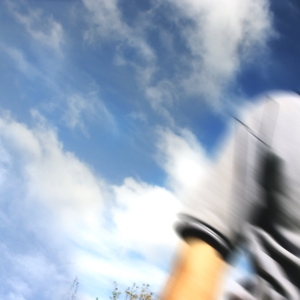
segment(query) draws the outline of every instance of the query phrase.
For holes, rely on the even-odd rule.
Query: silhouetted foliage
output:
[[[114,289],[112,292],[112,296],[110,296],[110,300],[121,300],[120,297],[122,297],[122,299],[129,300],[156,300],[158,299],[154,293],[150,291],[150,285],[148,284],[144,284],[140,287],[138,287],[135,283],[131,286],[133,287],[128,287],[123,293],[120,291],[116,282],[114,282]]]
[[[79,282],[77,277],[75,277],[75,278],[72,282],[68,291],[66,294],[65,298],[64,299],[70,300],[74,300],[76,299],[77,289],[78,291]]]

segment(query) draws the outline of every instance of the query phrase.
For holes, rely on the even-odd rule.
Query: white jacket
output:
[[[257,226],[261,226],[261,215],[258,219],[259,214],[263,213],[263,219],[267,219],[274,227],[300,234],[300,97],[297,93],[271,93],[260,101],[245,110],[240,118],[242,122],[234,120],[226,140],[221,149],[219,157],[208,173],[205,181],[195,190],[186,195],[184,201],[184,207],[176,230],[184,237],[191,236],[197,236],[212,245],[225,256],[236,242],[237,237],[241,235],[246,229],[245,225],[251,223]],[[275,159],[275,170],[265,171],[266,161]],[[268,192],[265,185],[275,176],[273,185]]]

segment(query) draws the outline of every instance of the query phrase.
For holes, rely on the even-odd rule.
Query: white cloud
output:
[[[5,174],[18,178],[21,183],[20,189],[24,190],[22,206],[26,204],[30,207],[36,207],[47,214],[41,219],[37,211],[30,211],[33,217],[27,220],[31,228],[35,228],[36,224],[47,230],[46,222],[54,218],[55,222],[49,228],[60,228],[62,234],[72,234],[71,238],[76,236],[76,232],[80,233],[81,230],[87,230],[99,224],[99,216],[103,202],[103,194],[105,190],[102,181],[94,175],[90,168],[69,152],[63,150],[63,146],[58,140],[55,132],[39,119],[36,128],[30,129],[25,125],[17,122],[7,115],[0,119],[1,143],[6,150],[11,156],[12,164]],[[14,175],[10,174],[15,167],[18,172]]]
[[[4,199],[9,198],[12,210],[6,211],[1,208],[8,219],[8,228],[15,219],[19,234],[26,232],[36,235],[50,247],[66,254],[70,253],[70,260],[74,262],[73,270],[85,284],[86,293],[102,282],[108,284],[114,280],[125,286],[133,282],[150,283],[155,291],[159,291],[167,276],[166,265],[170,261],[178,239],[173,230],[173,222],[180,203],[173,194],[163,187],[155,186],[129,178],[125,179],[123,184],[116,186],[109,185],[95,174],[90,166],[81,161],[72,153],[65,150],[62,143],[58,139],[54,128],[49,125],[38,112],[33,112],[34,124],[31,128],[17,121],[7,113],[0,116],[0,143],[7,158],[3,159],[0,166],[3,182],[0,188]],[[26,297],[26,287],[22,288],[22,284],[27,285],[29,281],[34,285],[43,284],[53,272],[58,280],[64,280],[65,276],[59,277],[60,272],[55,263],[45,257],[43,250],[30,251],[25,248],[11,248],[16,252],[14,261],[18,261],[18,269],[14,269],[15,278],[23,282],[12,297]],[[94,278],[93,284],[87,282],[87,278]],[[28,280],[23,281],[26,273]],[[4,245],[8,241],[4,239],[2,245]],[[18,188],[14,194],[16,183]],[[28,245],[33,242],[29,238]]]
[[[0,179],[0,189],[3,183],[4,184],[5,179],[7,175],[7,167],[11,162],[11,157],[8,152],[4,149],[4,147],[0,144]]]
[[[150,284],[155,292],[159,292],[168,276],[167,270],[179,240],[173,229],[176,214],[180,208],[179,198],[201,182],[207,164],[203,150],[191,132],[182,129],[177,136],[169,130],[163,129],[158,130],[159,139],[158,148],[160,163],[167,173],[169,179],[170,187],[175,193],[164,187],[152,185],[127,177],[121,185],[110,185],[92,171],[92,167],[79,160],[74,154],[65,150],[55,131],[37,111],[33,111],[33,126],[29,127],[17,121],[7,113],[0,116],[0,151],[5,154],[0,159],[0,173],[2,177],[1,193],[8,202],[12,209],[7,211],[1,206],[4,223],[9,229],[13,223],[21,235],[25,231],[35,235],[50,247],[68,255],[68,260],[75,264],[70,266],[83,284],[81,292],[86,296],[93,296],[92,292],[102,288],[109,289],[114,280],[124,287],[136,282]],[[42,250],[24,250],[12,247],[16,253],[14,261],[19,261],[19,269],[14,269],[15,278],[27,285],[29,281],[36,285],[43,284],[53,272],[58,283],[66,278],[66,274],[60,278],[60,270]],[[15,291],[16,297],[26,296],[26,289],[20,285],[19,292]],[[24,281],[25,272],[29,279]],[[37,276],[42,281],[34,280]],[[29,238],[28,243],[33,243]]]
[[[201,146],[194,135],[188,130],[179,130],[179,135],[169,130],[160,128],[158,131],[158,158],[159,162],[166,172],[168,177],[170,191],[164,187],[153,186],[143,182],[139,182],[131,178],[125,179],[122,185],[113,187],[114,195],[117,207],[112,214],[112,218],[117,227],[113,235],[120,242],[117,247],[121,247],[118,252],[122,258],[122,247],[143,256],[148,263],[152,264],[152,271],[146,274],[146,265],[137,264],[134,268],[131,263],[122,269],[127,270],[125,279],[120,273],[119,281],[126,286],[133,278],[137,282],[148,282],[154,286],[156,292],[159,292],[168,276],[167,272],[163,271],[155,266],[164,265],[164,261],[170,264],[174,256],[179,240],[173,229],[173,225],[176,220],[176,216],[182,206],[179,199],[184,198],[185,193],[190,193],[201,185],[209,163]],[[112,268],[110,272],[117,273]],[[104,265],[101,269],[106,270]],[[127,265],[127,261],[123,263]]]
[[[27,56],[26,55],[26,54],[22,49],[2,44],[1,47],[1,51],[2,49],[5,54],[7,54],[9,58],[13,61],[14,65],[14,67],[18,70],[29,79],[36,80],[41,79],[46,82],[49,80],[45,74],[29,61]]]
[[[124,19],[120,9],[118,0],[102,0],[98,1],[94,0],[82,0],[88,11],[88,15],[87,19],[89,24],[89,29],[84,36],[87,41],[95,43],[100,40],[117,41],[118,45],[115,55],[115,63],[120,66],[129,65],[135,70],[138,85],[143,89],[153,108],[172,122],[173,120],[170,114],[164,107],[165,102],[169,102],[172,97],[171,93],[170,84],[165,80],[153,85],[152,80],[155,73],[159,71],[156,64],[157,57],[153,48],[148,42],[145,35],[152,16],[146,14],[139,18],[138,24],[131,26]],[[134,60],[126,57],[127,51],[135,53]]]
[[[158,145],[160,152],[158,159],[160,163],[167,173],[168,173],[170,182],[169,183],[172,189],[181,197],[186,192],[198,187],[203,180],[203,178],[209,166],[209,162],[205,155],[204,151],[194,135],[186,129],[180,130],[178,135],[169,130],[161,129],[158,132],[160,137]]]
[[[260,50],[264,50],[272,33],[272,24],[268,1],[264,0],[248,0],[243,2],[236,0],[224,1],[204,0],[200,1],[190,0],[187,1],[173,0],[168,0],[178,8],[179,20],[186,18],[192,22],[191,26],[182,27],[181,34],[185,39],[190,52],[190,56],[187,60],[190,67],[190,74],[183,80],[183,84],[187,92],[197,95],[201,95],[214,100],[218,100],[224,90],[236,77],[238,73],[242,68],[244,63],[257,56]]]
[[[128,22],[122,9],[119,1],[96,0],[82,0],[89,13],[89,30],[86,36],[95,41],[117,41],[116,62],[120,65],[128,64],[136,71],[137,82],[144,91],[153,108],[172,122],[170,111],[175,99],[186,98],[195,96],[208,101],[217,108],[221,104],[220,100],[229,89],[233,86],[238,75],[247,64],[264,54],[270,39],[274,34],[272,27],[272,18],[267,0],[247,0],[242,2],[238,0],[220,1],[215,0],[189,1],[173,0],[163,1],[159,0],[152,2],[152,6],[147,12],[139,12],[133,22]],[[159,51],[166,51],[165,55],[176,67],[174,73],[161,76],[165,70],[164,62],[160,61],[157,46],[149,39],[149,35],[154,29],[163,40],[162,45],[169,44]],[[155,19],[160,9],[168,9],[173,13],[165,15],[166,20],[174,25],[177,34],[168,29],[168,38],[166,38],[166,28]],[[178,34],[187,51],[181,51],[175,48],[172,41],[178,38]],[[134,50],[136,54],[134,59],[125,56],[128,49]]]
[[[105,124],[111,131],[115,131],[117,126],[113,116],[98,95],[98,87],[92,84],[92,87],[90,91],[85,93],[73,90],[72,92],[63,90],[63,88],[58,86],[56,82],[48,75],[49,70],[44,70],[42,71],[29,62],[24,52],[18,48],[1,45],[2,49],[13,61],[16,68],[29,78],[33,80],[40,80],[52,88],[59,97],[54,100],[49,101],[48,99],[40,106],[43,110],[48,112],[53,110],[58,111],[61,115],[62,122],[69,128],[73,130],[79,130],[87,136],[88,136],[87,124],[92,122],[100,124]],[[142,114],[136,115],[132,117],[142,118]]]
[[[11,12],[17,21],[24,26],[25,29],[29,34],[32,38],[49,47],[59,52],[61,51],[61,48],[64,42],[64,31],[62,25],[58,22],[51,16],[46,15],[42,10],[38,9],[33,9],[26,7],[27,13],[21,12],[20,5],[23,2],[15,3],[17,2],[6,1],[7,4]]]
[[[6,278],[2,278],[0,295],[2,299],[35,299],[35,297],[40,297],[44,299],[58,299],[64,292],[67,287],[66,280],[68,279],[66,272],[59,270],[59,268],[56,261],[52,261],[47,257],[46,250],[43,254],[37,251],[24,253],[23,249],[17,253],[17,249],[4,245],[6,240],[2,238],[0,245],[1,253],[1,265],[3,274],[6,274]],[[56,289],[52,289],[54,285]],[[23,244],[24,249],[26,245]]]
[[[96,93],[90,93],[83,95],[74,93],[67,97],[66,104],[66,108],[63,114],[63,120],[67,126],[71,129],[78,129],[87,134],[86,126],[85,124],[91,120],[103,122],[103,121],[113,129],[117,126],[116,125],[113,117],[104,104],[97,96]]]
[[[136,121],[139,121],[145,123],[147,122],[147,118],[145,114],[139,111],[132,111],[129,115],[129,117]]]
[[[1,246],[8,249],[6,252],[13,256],[11,260],[6,257],[5,261],[12,273],[10,278],[28,286],[29,290],[13,287],[11,297],[27,298],[27,294],[43,290],[44,297],[57,298],[51,290],[55,285],[55,293],[63,293],[59,286],[67,288],[66,277],[65,271],[66,267],[59,269],[54,258],[60,252],[61,260],[70,261],[78,245],[86,241],[91,234],[99,234],[93,238],[101,239],[101,229],[102,222],[101,215],[106,188],[102,180],[95,175],[89,166],[80,161],[75,155],[64,150],[62,144],[58,141],[55,130],[47,125],[44,119],[35,112],[35,125],[31,128],[14,120],[9,114],[2,114],[0,121],[0,144],[3,149],[2,153],[9,153],[8,159],[1,160],[0,170],[3,175],[2,183],[0,187],[2,196],[1,211],[8,222],[2,223],[0,230],[17,228],[18,235],[26,237],[21,248],[17,246],[16,241],[17,237],[11,233],[7,238],[3,238]]]
[[[110,185],[96,175],[88,165],[81,161],[72,153],[65,150],[55,131],[38,112],[34,110],[33,115],[34,120],[32,128],[15,120],[8,114],[2,114],[0,121],[0,138],[1,152],[6,153],[0,163],[2,178],[1,193],[14,200],[14,194],[8,191],[9,182],[13,177],[23,198],[10,202],[13,208],[19,207],[13,214],[3,211],[7,218],[8,227],[13,220],[18,219],[19,231],[28,230],[44,238],[53,248],[64,247],[59,250],[70,254],[69,260],[75,263],[71,267],[83,285],[81,292],[85,298],[93,295],[98,289],[111,289],[111,284],[115,279],[123,288],[134,283],[149,283],[154,291],[159,292],[168,276],[167,270],[171,262],[179,240],[173,229],[174,222],[181,205],[178,199],[201,183],[208,164],[203,150],[194,135],[187,130],[179,130],[179,135],[166,129],[158,129],[158,142],[159,162],[166,172],[169,180],[169,189],[128,178],[120,185]],[[24,273],[28,274],[28,281],[21,280],[19,292],[14,295],[26,298],[26,287],[29,281],[42,285],[53,272],[57,281],[64,280],[65,276],[60,277],[59,268],[46,257],[43,251],[25,253],[15,248],[16,254],[14,260],[18,262],[18,267],[15,271],[16,279],[24,278]]]
[[[109,211],[110,223],[92,233],[84,232],[81,248],[76,253],[76,267],[79,273],[89,278],[92,285],[100,285],[110,290],[114,280],[123,288],[127,287],[134,283],[149,283],[155,292],[159,292],[164,284],[168,276],[167,268],[171,262],[178,242],[178,238],[173,230],[173,226],[179,206],[179,202],[171,192],[162,187],[148,185],[144,182],[139,182],[131,178],[126,178],[121,186],[111,186],[113,200],[116,205]]]
[[[121,41],[125,42],[126,46],[136,51],[138,55],[148,62],[155,60],[155,55],[152,49],[144,39],[140,27],[135,28],[130,26],[123,20],[121,11],[118,6],[118,0],[102,0],[98,1],[92,0],[82,0],[89,13],[87,19],[90,24],[90,28],[85,34],[85,39],[89,41],[97,41],[98,37],[107,39]]]
[[[19,68],[20,71],[26,74],[31,73],[30,70],[32,70],[32,67],[25,58],[23,52],[20,50],[19,49],[6,47],[6,53],[15,61],[15,65]]]
[[[130,287],[134,282],[140,285],[144,283],[149,283],[155,292],[159,292],[166,280],[168,275],[168,273],[157,266],[144,260],[133,259],[131,260],[119,254],[118,260],[112,260],[102,259],[86,252],[77,252],[76,260],[78,261],[77,267],[80,272],[92,281],[97,287],[100,281],[102,288],[112,289],[112,284],[115,280],[122,288]],[[100,286],[98,287],[99,293],[102,293]]]
[[[164,188],[156,186],[151,186],[145,183],[140,183],[128,177],[122,186],[114,187],[115,197],[118,207],[113,214],[113,219],[118,228],[119,233],[118,238],[125,246],[147,258],[148,261],[157,262],[161,262],[161,254],[170,251],[178,241],[172,228],[176,214],[179,208],[179,203],[172,193]]]

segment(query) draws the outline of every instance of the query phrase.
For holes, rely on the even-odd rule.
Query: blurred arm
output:
[[[162,294],[162,300],[209,300],[216,299],[220,288],[220,283],[226,264],[218,252],[208,244],[197,238],[187,238],[187,244],[183,245],[179,255],[180,255],[175,264],[174,269]]]

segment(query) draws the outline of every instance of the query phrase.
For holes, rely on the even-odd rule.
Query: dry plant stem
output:
[[[183,245],[180,253],[180,257],[178,258],[173,272],[162,295],[162,300],[211,300],[216,299],[220,290],[221,282],[226,264],[216,250],[206,243],[198,239],[190,238],[192,239],[187,240],[187,244]]]

